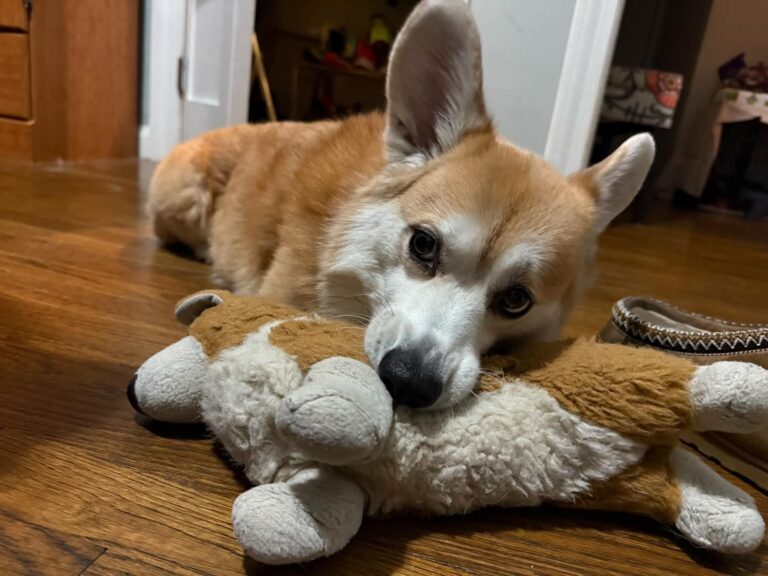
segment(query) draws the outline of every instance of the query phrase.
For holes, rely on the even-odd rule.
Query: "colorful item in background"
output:
[[[662,128],[670,128],[683,86],[683,76],[675,73],[648,69],[613,66],[610,73],[601,111],[601,120],[609,122],[625,122]]]
[[[324,30],[324,52],[323,59],[326,64],[332,67],[349,68],[352,64],[346,59],[345,54],[348,50],[348,45],[350,40],[350,36],[345,28],[335,28],[331,26],[326,26]]]
[[[322,52],[312,48],[307,48],[304,52],[304,60],[315,63],[322,63],[334,68],[350,68],[354,66],[373,73],[378,71],[383,73],[386,68],[393,40],[393,34],[392,30],[383,16],[375,13],[370,20],[370,28],[368,32],[359,38],[344,28],[329,24],[324,25],[322,36]]]
[[[674,110],[677,106],[682,88],[682,76],[677,74],[655,71],[657,70],[645,70],[645,77],[646,86],[656,97],[657,102],[667,109]]]
[[[741,53],[724,64],[718,70],[718,74],[723,87],[755,92],[768,92],[768,67],[762,61],[755,65],[749,66],[746,61],[745,57],[745,53]]]
[[[370,72],[375,72],[376,68],[375,55],[369,43],[362,39],[358,41],[354,63],[354,65]]]
[[[371,48],[375,56],[375,65],[378,70],[384,69],[388,62],[389,55],[393,41],[393,32],[382,15],[375,14],[371,18],[371,26],[369,39]]]

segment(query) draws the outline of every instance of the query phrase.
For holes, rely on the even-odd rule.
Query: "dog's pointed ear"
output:
[[[207,309],[222,304],[231,294],[224,290],[207,290],[196,293],[185,298],[178,302],[175,309],[175,316],[179,322],[188,326],[192,324],[196,318],[202,314]]]
[[[616,216],[626,209],[639,191],[648,173],[655,155],[655,143],[650,134],[645,133],[631,137],[625,142],[611,155],[597,164],[570,176],[570,180],[588,189],[596,200],[596,209],[595,228],[598,233],[602,233]]]
[[[467,131],[490,126],[483,97],[480,35],[469,7],[464,0],[423,0],[413,11],[402,28],[395,42],[389,64],[387,82],[387,111],[386,144],[389,160],[394,163],[403,162],[421,164],[454,146]]]

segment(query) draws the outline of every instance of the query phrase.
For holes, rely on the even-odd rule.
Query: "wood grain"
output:
[[[123,161],[57,165],[0,164],[0,574],[197,574],[455,575],[528,574],[768,574],[765,545],[756,553],[735,559],[711,555],[693,548],[653,522],[623,515],[554,510],[487,510],[461,518],[366,520],[360,533],[342,553],[307,566],[270,568],[245,560],[231,533],[230,506],[245,484],[203,430],[169,426],[147,426],[134,416],[123,391],[137,364],[184,333],[171,316],[172,305],[179,297],[208,285],[208,267],[156,248],[140,206],[152,165]],[[636,292],[668,298],[686,307],[739,320],[768,321],[768,225],[705,214],[676,215],[648,226],[619,226],[609,229],[602,244],[600,281],[577,310],[567,330],[571,333],[592,333],[604,324],[614,299]],[[729,477],[755,497],[763,513],[768,515],[768,498],[737,479]]]
[[[0,116],[13,117],[21,119],[29,119],[31,115],[29,60],[29,39],[27,34],[11,33],[5,32],[0,34]]]
[[[23,30],[28,30],[28,15],[24,0],[0,0],[0,28]]]
[[[30,29],[32,64],[33,111],[36,123],[34,134],[34,160],[48,160],[62,158],[70,160],[135,157],[138,149],[138,69],[139,3],[134,0],[35,0]]]
[[[0,160],[28,160],[33,157],[32,134],[34,122],[5,118],[0,118]]]
[[[0,510],[0,569],[3,574],[27,574],[44,573],[55,565],[65,573],[76,574],[86,569],[103,553],[104,549],[86,539],[73,536],[23,520],[5,511]]]
[[[134,0],[35,0],[28,34],[0,32],[0,115],[32,120],[23,125],[0,121],[0,157],[31,160],[115,158],[136,157],[138,148],[138,79],[139,3]],[[11,0],[0,0],[0,17],[10,10]]]

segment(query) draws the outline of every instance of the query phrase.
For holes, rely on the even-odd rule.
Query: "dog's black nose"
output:
[[[403,404],[412,408],[422,408],[430,406],[436,401],[442,390],[442,382],[439,376],[437,363],[424,362],[423,355],[416,350],[411,350],[396,348],[387,353],[381,361],[378,371],[379,375],[396,404]]]

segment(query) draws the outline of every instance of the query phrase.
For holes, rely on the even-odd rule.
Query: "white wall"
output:
[[[500,132],[516,144],[540,154],[544,154],[557,93],[576,0],[469,0],[480,30],[482,40],[485,88],[487,104]]]

